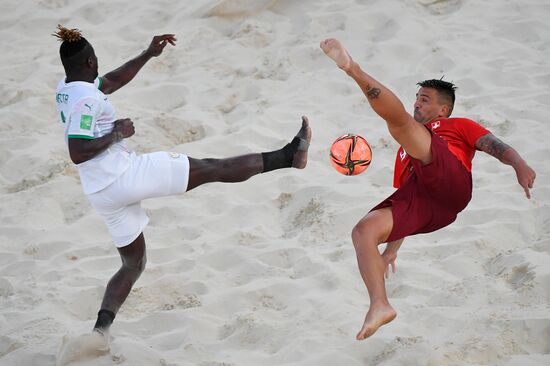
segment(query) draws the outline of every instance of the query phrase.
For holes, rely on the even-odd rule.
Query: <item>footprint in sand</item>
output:
[[[84,334],[73,338],[66,335],[63,337],[62,342],[57,354],[56,366],[61,366],[68,365],[76,361],[84,361],[99,357],[107,354],[110,352],[110,348],[108,340],[108,335],[103,335],[97,332],[93,332],[88,334]]]
[[[418,3],[423,6],[431,13],[435,15],[444,15],[452,13],[458,10],[462,5],[462,0],[418,0]]]
[[[515,254],[507,255],[499,254],[487,262],[485,266],[487,273],[492,276],[504,279],[506,282],[516,290],[527,289],[533,286],[533,280],[535,279],[536,275],[530,263],[520,254],[514,253]]]
[[[278,0],[220,0],[206,12],[206,16],[211,17],[218,17],[231,19],[236,18],[246,18],[257,14],[269,8],[275,4]]]

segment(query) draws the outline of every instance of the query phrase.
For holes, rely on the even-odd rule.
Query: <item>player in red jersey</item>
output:
[[[453,108],[456,88],[453,84],[440,80],[427,80],[420,83],[414,106],[414,117],[407,113],[401,101],[388,89],[362,70],[340,43],[334,39],[328,39],[320,43],[321,48],[339,67],[354,79],[364,93],[375,112],[386,121],[390,134],[401,146],[397,154],[394,184],[398,190],[370,211],[353,229],[352,238],[355,248],[360,272],[370,297],[370,306],[361,329],[355,338],[362,340],[374,334],[379,327],[393,320],[397,314],[389,302],[385,290],[384,273],[389,274],[389,266],[395,273],[395,261],[398,250],[406,236],[434,231],[451,224],[470,201],[472,188],[471,163],[476,150],[484,151],[514,168],[519,182],[528,198],[536,176],[534,170],[530,168],[517,152],[474,121],[462,118],[449,118]],[[377,246],[382,243],[389,243],[381,256]]]

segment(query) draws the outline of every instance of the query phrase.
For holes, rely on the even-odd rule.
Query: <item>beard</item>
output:
[[[422,123],[423,123],[423,119],[424,119],[420,113],[419,111],[415,110],[413,114],[413,117],[417,122]]]

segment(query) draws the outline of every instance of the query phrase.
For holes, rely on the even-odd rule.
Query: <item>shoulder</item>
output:
[[[454,118],[448,118],[444,120],[448,121],[447,125],[454,129],[467,131],[470,130],[474,130],[485,129],[481,124],[476,121],[473,120],[468,118],[456,117],[452,117]]]
[[[479,124],[479,123],[471,119],[462,117],[451,117],[444,120],[448,121],[454,124]]]

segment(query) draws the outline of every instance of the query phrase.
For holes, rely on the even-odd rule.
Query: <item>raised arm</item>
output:
[[[536,175],[535,171],[526,163],[518,152],[491,133],[488,133],[477,140],[475,145],[477,149],[483,151],[499,160],[504,164],[512,166],[515,170],[518,182],[523,188],[528,199],[530,199],[530,190],[533,186]]]
[[[106,94],[111,94],[125,85],[134,78],[139,71],[152,57],[156,57],[160,55],[167,44],[175,45],[176,37],[172,34],[163,34],[165,35],[155,36],[147,49],[138,56],[132,59],[116,69],[108,73],[101,77],[101,81],[100,90]]]

